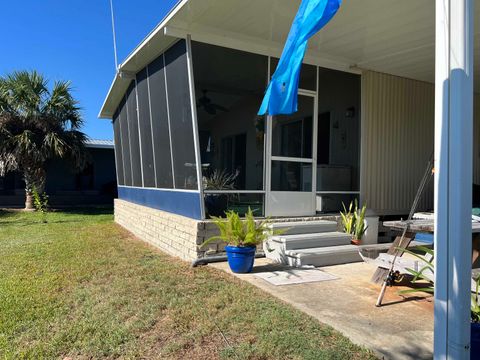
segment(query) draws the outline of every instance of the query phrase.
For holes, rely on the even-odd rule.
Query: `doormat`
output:
[[[275,286],[317,282],[335,280],[339,278],[316,268],[310,269],[295,269],[276,271],[257,273],[253,275],[262,279]]]

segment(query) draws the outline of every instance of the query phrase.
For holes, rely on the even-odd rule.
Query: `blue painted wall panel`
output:
[[[158,189],[144,188],[138,188],[119,186],[118,189],[118,195],[119,199],[156,209],[196,219],[201,219],[201,210],[200,194],[196,192],[171,191]]]

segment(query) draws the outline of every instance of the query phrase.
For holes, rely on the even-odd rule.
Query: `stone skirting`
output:
[[[206,255],[212,255],[223,251],[224,245],[220,243],[213,243],[202,249],[200,245],[207,239],[218,234],[217,229],[214,223],[208,220],[197,220],[163,211],[139,205],[120,199],[115,199],[114,206],[115,222],[134,234],[135,236],[169,254],[183,259],[189,261],[204,257]],[[277,218],[274,222],[303,221],[309,221],[322,219],[337,220],[336,216],[317,216],[302,218]]]

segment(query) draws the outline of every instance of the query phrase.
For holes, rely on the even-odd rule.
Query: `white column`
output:
[[[199,131],[198,124],[196,100],[193,67],[193,57],[191,39],[191,35],[187,33],[186,42],[187,66],[189,86],[193,133],[194,146],[195,150],[196,167],[198,188],[200,199],[201,220],[206,219],[205,210],[205,204],[203,186],[203,177],[201,157]]]
[[[473,133],[473,0],[436,0],[436,72],[435,127],[435,296],[435,336],[434,343],[435,359],[469,359],[470,329],[470,288],[471,266],[471,228]]]

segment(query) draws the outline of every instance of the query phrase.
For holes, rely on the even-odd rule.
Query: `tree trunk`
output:
[[[34,210],[33,203],[33,199],[32,192],[28,190],[26,190],[25,211],[30,211]]]
[[[25,200],[25,210],[29,211],[34,210],[33,191],[35,190],[40,194],[43,190],[45,183],[45,173],[42,168],[38,168],[33,170],[31,166],[23,171],[23,175],[25,184],[26,199]]]

